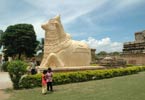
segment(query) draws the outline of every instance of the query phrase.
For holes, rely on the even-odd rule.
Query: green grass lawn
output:
[[[145,72],[142,72],[138,74],[125,76],[112,78],[108,79],[98,80],[86,82],[69,84],[64,85],[54,86],[54,91],[53,93],[49,93],[46,95],[42,95],[41,92],[41,88],[30,89],[26,90],[14,90],[9,93],[11,93],[11,97],[7,100],[145,100]]]

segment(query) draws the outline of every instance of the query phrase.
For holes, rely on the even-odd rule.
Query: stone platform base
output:
[[[105,69],[105,67],[103,66],[78,66],[76,67],[52,67],[52,71],[55,72],[65,72],[78,71],[90,70],[94,70]],[[47,70],[47,68],[40,68],[39,67],[38,72],[42,72],[43,70]]]

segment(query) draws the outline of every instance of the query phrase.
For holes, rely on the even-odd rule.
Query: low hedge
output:
[[[58,73],[54,73],[53,80],[54,78],[54,83],[52,84],[57,85],[69,83],[82,82],[91,80],[95,80],[109,78],[120,76],[126,75],[135,74],[142,71],[145,71],[145,66],[135,66],[137,67],[132,67],[122,68],[114,69],[98,70],[81,71],[76,72],[72,72]],[[25,88],[40,87],[41,85],[41,74],[36,74],[38,75],[27,75],[23,77],[20,83],[21,88]]]

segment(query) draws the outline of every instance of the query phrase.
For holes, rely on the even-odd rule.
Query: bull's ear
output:
[[[60,21],[60,15],[58,15],[54,18],[59,21]]]

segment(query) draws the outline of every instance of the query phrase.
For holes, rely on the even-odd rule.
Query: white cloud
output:
[[[81,41],[87,43],[90,47],[91,48],[97,49],[96,50],[97,53],[101,51],[112,52],[117,51],[121,52],[123,47],[123,43],[117,42],[110,41],[112,40],[108,37],[104,38],[100,40],[98,40],[92,37],[90,37],[86,40],[83,40]]]
[[[123,10],[126,9],[131,8],[135,8],[135,6],[139,5],[145,2],[144,0],[120,0],[118,4],[118,8],[123,9]]]
[[[97,0],[93,0],[90,2],[87,0],[86,0],[82,2],[69,1],[61,0],[63,1],[53,0],[44,0],[43,2],[40,0],[24,0],[28,3],[33,6],[35,6],[35,8],[37,8],[41,9],[41,14],[45,16],[45,18],[44,17],[42,18],[46,19],[45,21],[51,17],[53,17],[57,15],[57,14],[61,14],[62,24],[67,24],[67,25],[72,21],[76,19],[81,16],[90,12],[94,9],[98,8],[104,4],[106,0],[103,0],[98,2]],[[37,33],[38,38],[40,38],[44,37],[44,31],[42,31],[41,27],[41,23],[42,24],[44,20],[42,22],[41,19],[36,18],[38,19],[34,22],[36,23],[33,22],[32,21],[30,17],[29,18],[30,22],[32,22],[32,25],[33,23],[35,29]],[[92,6],[87,6],[90,5]],[[31,17],[33,17],[32,15]]]
[[[1,14],[0,21],[1,22],[0,27],[1,29],[5,30],[7,26],[15,24],[25,22],[23,23],[28,23],[33,24],[37,34],[38,38],[40,38],[44,37],[44,31],[42,31],[41,26],[42,23],[48,19],[58,14],[61,14],[63,24],[67,24],[66,26],[72,25],[70,23],[77,19],[79,17],[87,21],[90,27],[91,24],[93,26],[92,29],[95,29],[99,31],[106,30],[108,30],[107,31],[116,29],[116,26],[115,28],[109,27],[110,28],[105,27],[105,29],[97,23],[93,23],[95,22],[92,20],[95,16],[96,21],[97,20],[108,20],[107,18],[111,15],[117,15],[117,12],[121,10],[124,11],[128,9],[129,7],[134,8],[135,8],[135,5],[144,2],[144,0],[115,0],[111,1],[107,0],[90,0],[92,1],[86,0],[81,1],[67,0],[22,0],[18,2],[18,0],[12,0],[14,1],[6,0],[1,0],[0,3],[1,3],[0,10]],[[83,18],[83,16],[89,14],[89,12],[93,11],[95,9],[94,15],[92,17],[88,16]],[[19,2],[22,2],[21,8],[17,9],[19,8],[15,7],[19,5]],[[113,5],[109,8],[105,6],[104,5],[108,4],[108,5],[112,4]],[[102,10],[102,8],[106,8],[104,7],[108,8],[106,10]],[[113,18],[115,17],[110,17]],[[102,42],[104,41],[103,39]],[[29,8],[28,6],[29,4]],[[22,10],[23,8],[23,12]]]
[[[107,0],[102,0],[98,2],[97,0],[92,0],[91,2],[87,0],[82,1],[78,1],[68,0],[70,1],[64,0],[42,0],[22,0],[21,3],[27,4],[25,7],[25,5],[20,8],[26,9],[28,5],[30,6],[30,10],[26,10],[25,12],[20,12],[22,11],[14,8],[13,5],[14,6],[17,0],[16,0],[13,2],[8,2],[8,0],[3,0],[1,1],[0,2],[4,5],[0,7],[1,8],[0,11],[2,10],[4,12],[8,12],[12,13],[12,12],[10,11],[12,6],[13,7],[13,12],[14,10],[13,14],[11,15],[15,15],[10,17],[9,14],[5,14],[5,15],[0,17],[2,19],[0,19],[1,23],[0,26],[2,30],[5,30],[7,26],[12,25],[19,23],[28,23],[33,24],[37,34],[38,38],[40,38],[44,37],[44,33],[41,28],[41,24],[45,21],[46,21],[50,18],[56,16],[57,14],[61,14],[62,18],[62,23],[65,24],[69,23],[74,20],[80,16],[89,12],[96,8],[101,6]],[[9,5],[6,7],[7,1]],[[8,18],[4,20],[2,20],[4,18]],[[90,5],[92,6],[87,6]],[[6,8],[4,8],[5,6]]]
[[[35,32],[37,32],[36,35],[37,33],[37,38],[40,39],[40,38],[44,38],[45,33],[42,29],[41,26],[42,22],[38,22],[33,24]]]
[[[25,0],[25,2],[26,2],[37,8],[41,9],[41,14],[42,12],[45,16],[49,16],[52,17],[58,14],[61,14],[64,23],[68,23],[85,14],[86,14],[94,9],[99,9],[99,7],[101,7],[105,2],[106,4],[106,0],[100,0],[102,1],[95,0],[91,0],[91,2],[87,0],[82,1],[66,0],[42,0],[44,1],[40,0]]]
[[[108,19],[110,20],[111,18],[115,18],[113,17],[121,14],[122,14],[126,12],[128,12],[133,9],[134,9],[138,8],[136,7],[139,6],[144,3],[145,3],[145,0],[115,0],[111,2],[112,1],[108,2],[107,1],[107,0],[106,1],[106,2],[103,4],[108,4],[106,8],[105,5],[102,6],[102,9],[101,7],[98,11],[97,9],[98,14],[95,16],[91,16],[94,17],[99,21],[99,20],[104,21],[108,21]],[[107,9],[105,10],[101,10],[103,9],[105,8]],[[110,6],[111,5],[113,6]]]

